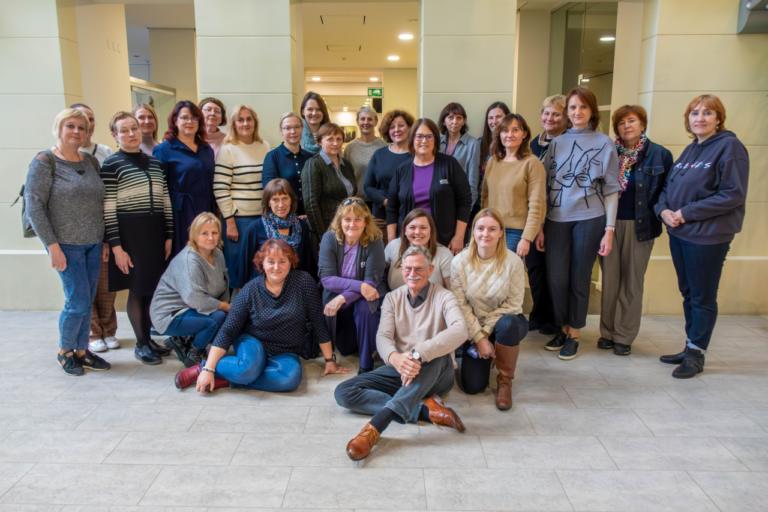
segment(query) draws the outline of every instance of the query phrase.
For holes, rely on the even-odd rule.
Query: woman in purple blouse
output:
[[[384,279],[385,261],[381,230],[376,225],[366,204],[359,197],[352,197],[343,201],[336,213],[329,229],[322,238],[319,253],[319,278],[324,289],[323,294],[324,312],[332,338],[341,355],[345,355],[360,352],[360,373],[373,370],[373,353],[376,349],[376,338],[380,317],[380,301],[386,290]]]

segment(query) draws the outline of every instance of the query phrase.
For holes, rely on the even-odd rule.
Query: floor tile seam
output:
[[[294,467],[291,467],[291,471],[290,471],[288,479],[287,479],[285,488],[283,493],[283,497],[281,501],[281,504],[279,508],[283,508],[285,503],[285,500],[287,496],[287,491],[290,485],[291,479],[292,479],[293,471]]]
[[[747,464],[744,460],[743,460],[726,445],[723,443],[722,439],[732,439],[734,438],[729,438],[713,437],[730,453],[742,464],[746,467],[749,472],[755,472]],[[756,439],[754,438],[741,438],[744,439]]]
[[[606,454],[611,460],[617,470],[621,471],[622,470],[617,463],[606,446],[604,444],[601,438],[601,436],[597,435],[593,437],[595,437],[602,447]],[[634,438],[636,436],[629,436]],[[611,436],[607,436],[605,437],[609,437]]]
[[[13,485],[9,487],[6,491],[0,494],[0,503],[2,503],[2,498],[10,493],[12,489],[22,481],[39,463],[31,463],[32,465],[21,477],[16,480]]]
[[[111,455],[122,443],[130,433],[130,431],[126,431],[119,441],[115,445],[109,453],[103,458],[99,464],[104,464]]]
[[[246,434],[244,433],[240,433],[240,438],[237,446],[233,452],[231,458],[230,456],[229,462],[225,465],[228,466],[232,466],[232,462],[238,451]]]
[[[553,471],[558,482],[561,488],[563,493],[568,501],[572,511],[576,511],[577,510],[575,506],[574,506],[568,493],[563,484],[557,469]]]
[[[150,484],[146,488],[137,502],[132,506],[140,506],[141,502],[144,498],[146,494],[152,487],[166,467],[166,465],[162,465]],[[126,464],[129,465],[139,465],[137,464]]]
[[[536,436],[540,435],[536,429],[536,428],[533,421],[532,420],[529,415],[526,407],[521,407],[522,410],[525,415],[526,420],[527,419],[528,423]]]
[[[190,433],[193,426],[197,421],[202,413],[205,409],[206,405],[198,406],[201,408],[200,409],[195,417],[189,425],[189,426],[185,432]],[[162,405],[160,404],[152,404],[155,405]]]
[[[692,480],[695,485],[699,488],[715,507],[716,508],[722,512],[722,510],[712,498],[693,476],[690,471],[686,471],[687,476]]]

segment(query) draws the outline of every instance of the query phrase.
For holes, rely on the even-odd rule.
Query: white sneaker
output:
[[[112,336],[105,338],[104,342],[109,349],[117,349],[121,347],[121,346],[120,342],[113,336]]]
[[[106,345],[104,340],[100,339],[98,339],[89,342],[89,349],[93,352],[103,352],[107,350],[107,345]]]

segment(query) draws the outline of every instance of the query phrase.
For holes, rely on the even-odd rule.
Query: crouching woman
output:
[[[302,379],[302,368],[298,354],[304,346],[308,322],[312,324],[315,338],[318,342],[325,359],[325,369],[321,376],[333,373],[346,373],[350,370],[336,364],[316,283],[308,273],[296,269],[298,257],[292,247],[282,240],[268,239],[256,254],[254,262],[260,274],[243,287],[233,303],[228,316],[209,351],[207,360],[201,364],[178,373],[175,379],[176,388],[182,389],[196,382],[198,391],[205,392],[227,385],[272,392],[296,390]],[[235,355],[225,356],[231,345]]]

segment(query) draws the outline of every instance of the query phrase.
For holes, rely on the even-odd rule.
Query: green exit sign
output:
[[[368,88],[368,97],[382,97],[383,95],[383,88]]]

